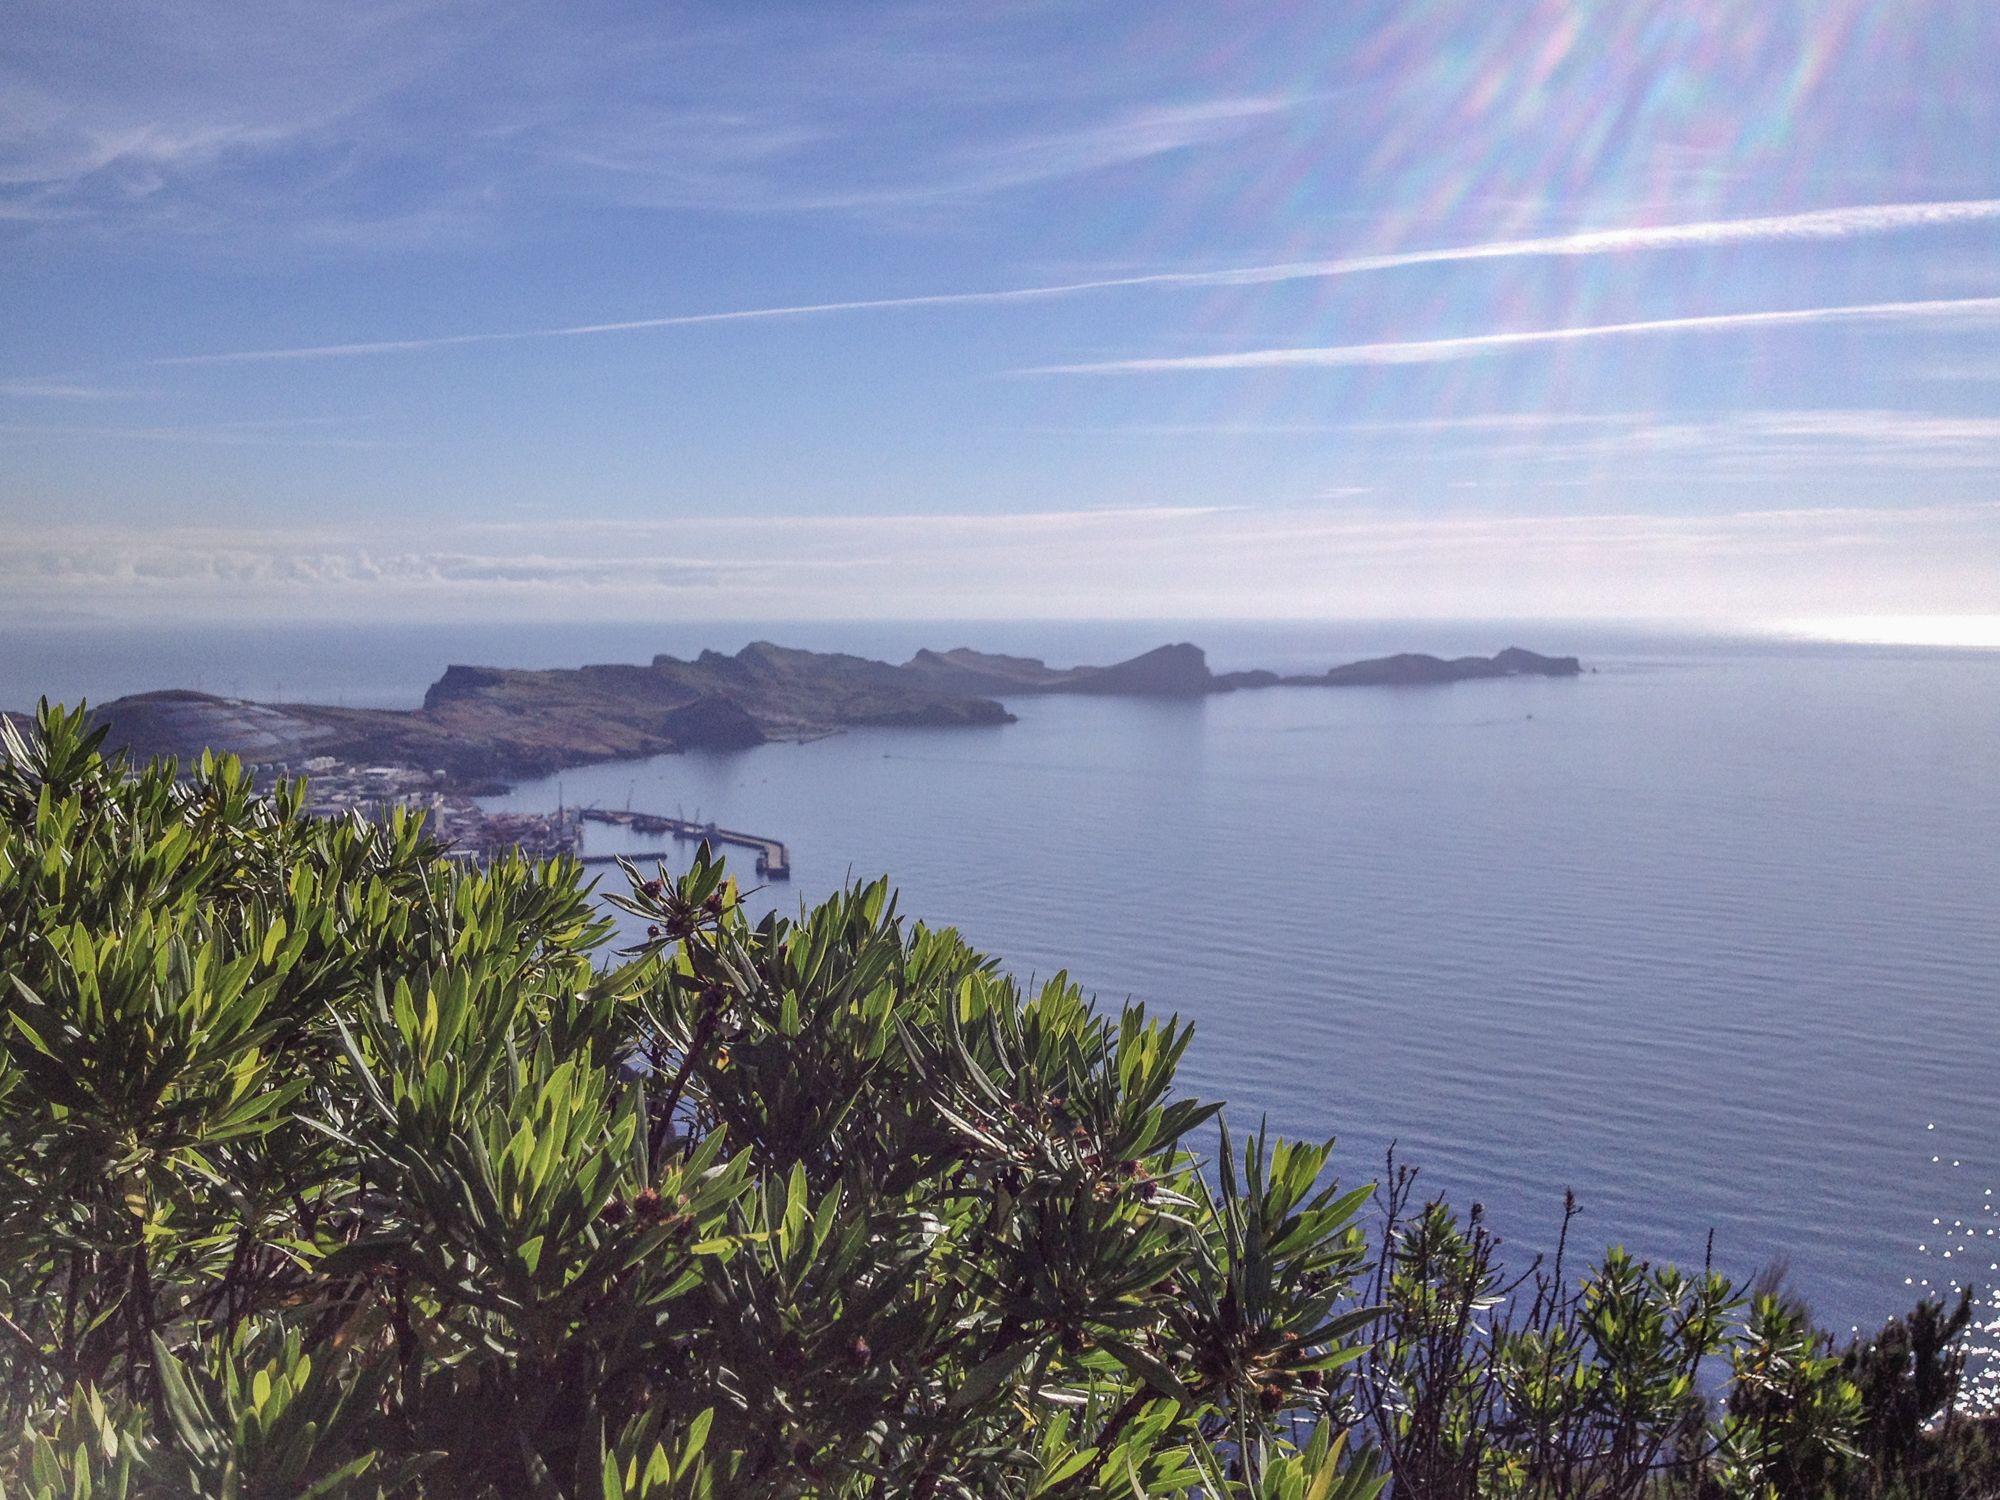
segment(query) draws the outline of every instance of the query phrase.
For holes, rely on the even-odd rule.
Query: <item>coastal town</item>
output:
[[[300,774],[308,780],[308,813],[323,818],[357,816],[374,821],[385,820],[398,810],[423,817],[431,834],[445,845],[448,858],[481,865],[517,853],[535,860],[568,855],[587,863],[603,863],[617,855],[585,853],[584,826],[587,822],[624,829],[646,842],[667,835],[678,841],[698,840],[750,849],[757,875],[779,881],[790,878],[789,852],[783,841],[675,816],[583,807],[560,807],[553,813],[500,812],[483,809],[469,797],[449,790],[448,774],[387,765],[356,767],[329,756],[317,756],[294,768],[279,762],[258,769],[273,778]]]
[[[480,865],[516,852],[537,859],[582,854],[582,817],[577,809],[567,808],[551,813],[489,812],[462,794],[449,791],[446,774],[392,766],[353,766],[328,755],[310,758],[294,768],[281,764],[268,768],[276,775],[302,774],[308,781],[308,810],[313,816],[330,818],[357,815],[370,820],[385,820],[397,809],[424,817],[431,835],[447,846],[448,857]]]

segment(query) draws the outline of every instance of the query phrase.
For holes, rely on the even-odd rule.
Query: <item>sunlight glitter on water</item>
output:
[[[1982,1417],[2000,1415],[2000,1201],[1991,1185],[1976,1190],[1941,1185],[1941,1211],[1930,1218],[1930,1232],[1915,1248],[1922,1260],[1903,1281],[1918,1295],[1951,1304],[1963,1288],[1971,1288],[1973,1317],[1959,1344],[1966,1357],[1965,1374],[1955,1409],[1963,1416]],[[1929,1162],[1943,1174],[1962,1166],[1963,1160],[1933,1153]],[[1936,1122],[1929,1122],[1924,1130],[1936,1132]]]

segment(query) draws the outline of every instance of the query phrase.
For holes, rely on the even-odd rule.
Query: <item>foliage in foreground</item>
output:
[[[751,923],[706,851],[684,878],[633,879],[621,904],[652,927],[641,949],[617,954],[573,863],[461,868],[409,824],[311,821],[296,787],[258,796],[231,761],[126,771],[74,714],[45,710],[34,733],[8,737],[0,784],[0,1494],[280,1497],[1253,1496],[1300,1500],[1467,1496],[1968,1494],[1975,1488],[1908,1488],[1938,1446],[1922,1429],[1956,1389],[1953,1335],[1936,1308],[1844,1363],[1783,1301],[1611,1255],[1571,1285],[1559,1267],[1508,1294],[1483,1231],[1388,1184],[1388,1225],[1371,1243],[1358,1221],[1372,1190],[1340,1191],[1325,1174],[1329,1148],[1255,1139],[1199,1160],[1215,1111],[1173,1088],[1188,1030],[1132,1007],[1101,1017],[1062,975],[1028,996],[952,933],[902,923],[883,883],[855,887],[798,920]],[[1704,1398],[1703,1365],[1728,1364],[1722,1399]]]

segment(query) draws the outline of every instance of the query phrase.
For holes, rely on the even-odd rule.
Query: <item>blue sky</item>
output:
[[[1416,0],[1248,5],[874,4],[48,3],[20,0],[0,64],[0,610],[11,617],[650,618],[1677,614],[1730,620],[1992,614],[2000,597],[2000,9],[1983,0]]]

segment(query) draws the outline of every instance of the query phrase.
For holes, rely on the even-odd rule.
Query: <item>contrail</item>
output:
[[[2000,219],[2000,198],[1862,206],[1763,217],[1596,231],[1380,255],[1181,274],[1199,284],[1229,285],[1336,276],[1419,265],[1492,259],[1583,256],[1659,249],[1707,247],[1749,242],[1833,240],[1913,229],[1946,227]]]
[[[1819,323],[1926,320],[2000,315],[2000,297],[1881,303],[1735,313],[1497,333],[1418,341],[1381,342],[1317,347],[1278,348],[1198,356],[1142,358],[1028,368],[1016,374],[1108,374],[1436,363],[1471,358],[1516,347],[1585,341],[1626,336]]]
[[[177,356],[145,362],[155,367],[372,356],[487,344],[848,313],[1036,301],[1125,288],[1245,286],[1337,277],[1432,264],[1524,258],[1572,257],[1760,242],[1823,241],[2000,220],[2000,198],[1850,207],[1774,216],[1595,231],[1383,254],[1198,271],[1151,273],[1017,288],[794,304],[529,329]]]
[[[459,346],[581,336],[722,323],[793,318],[849,312],[1028,300],[1065,296],[1099,289],[1144,284],[1148,278],[1122,278],[1042,287],[786,305],[512,331],[474,333],[406,339],[167,357],[146,362],[155,367],[350,357],[421,351]]]

